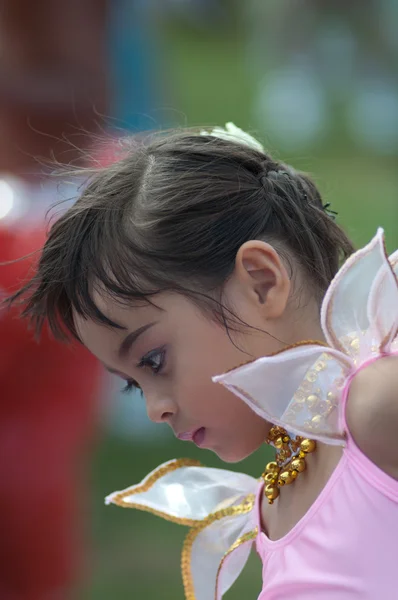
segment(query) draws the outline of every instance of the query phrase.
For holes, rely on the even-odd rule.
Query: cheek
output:
[[[243,402],[219,384],[213,383],[212,377],[223,373],[247,360],[247,355],[236,349],[222,331],[218,332],[209,331],[204,339],[197,335],[194,344],[186,345],[184,351],[179,347],[180,352],[173,361],[174,365],[172,376],[175,397],[179,407],[188,407],[198,413],[213,413],[214,419],[223,411],[232,407],[239,412],[240,407],[245,406]]]
[[[225,462],[239,462],[253,453],[265,442],[269,429],[269,424],[258,416],[239,398],[219,384],[213,383],[210,375],[201,377],[196,369],[189,371],[187,369],[177,383],[175,388],[178,407],[185,417],[193,422],[204,426],[208,429],[211,443],[210,448]]]
[[[218,395],[218,389],[219,385],[213,383],[210,376],[200,376],[197,370],[189,371],[187,368],[182,375],[176,378],[174,386],[174,396],[179,407],[183,410],[188,410],[195,413],[206,413],[214,400]]]
[[[180,408],[199,419],[203,419],[203,424],[209,427],[214,427],[228,429],[236,432],[236,429],[242,421],[246,424],[254,419],[252,417],[258,418],[241,399],[236,396],[221,385],[212,381],[211,374],[207,373],[201,377],[196,369],[191,372],[187,370],[179,381],[176,391],[177,403]]]
[[[182,350],[178,357],[177,364],[177,374],[183,378],[189,378],[194,385],[204,386],[214,386],[212,379],[214,376],[222,374],[237,366],[243,362],[247,361],[247,354],[236,348],[227,337],[222,330],[216,332],[211,331],[209,335],[201,338],[197,336],[194,343]],[[218,384],[216,387],[222,389]]]

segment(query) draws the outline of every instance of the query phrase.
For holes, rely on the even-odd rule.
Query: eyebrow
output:
[[[118,357],[121,359],[125,357],[129,352],[133,345],[141,335],[156,324],[157,324],[157,321],[151,322],[145,325],[140,327],[134,331],[129,333],[124,339],[120,345],[118,352]]]

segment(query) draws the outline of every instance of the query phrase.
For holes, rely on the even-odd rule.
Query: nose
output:
[[[160,423],[169,422],[175,413],[176,409],[173,401],[170,399],[162,397],[163,398],[157,398],[153,396],[146,397],[146,407],[148,416],[150,420],[156,423]]]

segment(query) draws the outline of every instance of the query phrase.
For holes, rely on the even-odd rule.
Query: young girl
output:
[[[140,508],[192,527],[184,545],[182,565],[186,597],[191,600],[219,599],[242,570],[254,541],[263,563],[263,588],[259,599],[370,599],[395,597],[396,541],[398,537],[398,358],[397,330],[398,326],[398,255],[387,258],[381,229],[369,245],[349,258],[336,277],[340,258],[347,258],[354,250],[308,177],[271,158],[252,137],[230,124],[224,129],[167,136],[127,151],[120,161],[94,175],[76,204],[54,224],[42,255],[37,275],[12,299],[25,301],[25,312],[39,330],[46,318],[57,337],[76,336],[111,371],[126,381],[127,389],[138,387],[143,393],[151,420],[168,423],[178,438],[215,451],[225,462],[241,461],[266,442],[276,447],[276,461],[268,464],[260,481],[231,471],[203,468],[193,461],[171,461],[158,468],[138,485],[111,495],[107,501]]]

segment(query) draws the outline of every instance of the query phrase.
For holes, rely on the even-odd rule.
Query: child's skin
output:
[[[294,265],[294,278],[275,250],[269,244],[259,241],[248,241],[237,252],[234,272],[225,285],[223,301],[247,326],[238,331],[230,330],[230,338],[224,326],[199,310],[193,302],[177,294],[161,293],[153,299],[156,305],[122,306],[99,292],[94,293],[94,299],[102,312],[125,328],[111,328],[75,315],[75,323],[81,340],[106,367],[128,381],[134,380],[144,392],[149,417],[156,422],[167,422],[176,435],[191,434],[205,427],[204,435],[195,438],[201,446],[213,450],[225,462],[238,462],[259,448],[265,441],[271,425],[258,416],[243,402],[223,387],[212,382],[212,376],[225,372],[244,362],[277,352],[286,346],[304,340],[324,340],[319,320],[319,306],[298,266]],[[398,443],[396,437],[398,418],[398,358],[391,357],[369,367],[354,377],[347,404],[347,419],[351,432],[363,452],[381,468],[392,476],[398,479]],[[308,469],[293,485],[286,487],[277,502],[270,508],[264,500],[262,507],[263,525],[270,539],[278,539],[287,533],[310,507],[326,483],[342,455],[342,448],[318,444],[318,450],[308,457]],[[123,354],[118,350],[127,334],[151,324]]]

